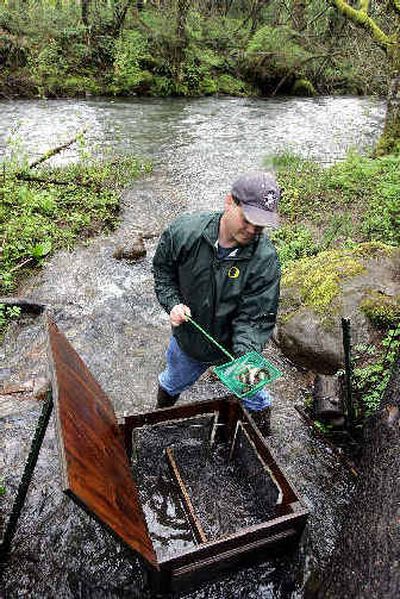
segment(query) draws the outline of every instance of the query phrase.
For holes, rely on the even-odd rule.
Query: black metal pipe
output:
[[[349,431],[353,430],[355,417],[352,393],[352,377],[351,354],[351,326],[350,319],[342,318],[343,345],[344,351],[345,377],[345,384],[346,390],[345,394],[346,400],[346,409]]]
[[[33,439],[32,439],[30,451],[25,465],[24,472],[21,479],[9,518],[8,519],[2,543],[0,546],[0,563],[4,562],[10,550],[11,546],[16,530],[19,517],[23,508],[28,490],[47,428],[51,414],[53,405],[53,400],[51,390],[49,390],[38,421]]]

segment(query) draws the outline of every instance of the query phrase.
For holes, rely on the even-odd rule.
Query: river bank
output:
[[[122,3],[65,2],[60,4],[35,0],[28,4],[15,0],[0,7],[0,59],[4,66],[0,75],[0,98],[51,98],[107,95],[161,97],[175,96],[196,97],[218,94],[271,97],[279,93],[307,96],[323,94],[387,94],[386,76],[387,62],[384,55],[376,53],[373,41],[355,28],[334,9],[321,2],[291,6],[276,2],[267,5],[245,2],[214,5],[178,1],[157,3]],[[384,8],[376,6],[372,15],[379,21],[388,19]]]

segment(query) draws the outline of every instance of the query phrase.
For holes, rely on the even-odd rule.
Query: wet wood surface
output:
[[[59,441],[62,458],[63,479],[65,488],[87,511],[92,513],[105,524],[130,548],[139,553],[148,563],[157,568],[157,558],[148,533],[137,490],[130,470],[130,466],[118,425],[110,401],[70,343],[53,322],[49,320],[49,335],[50,355],[52,366],[52,386],[56,409]]]
[[[214,560],[223,559],[223,555],[240,556],[252,550],[255,544],[260,547],[272,545],[277,541],[290,541],[299,535],[303,529],[308,516],[308,511],[304,509],[295,514],[291,514],[279,517],[264,523],[249,527],[237,532],[203,544],[188,550],[184,553],[175,557],[163,560],[159,563],[167,570],[177,573],[180,569],[188,567],[193,569],[207,567]]]
[[[167,461],[173,477],[179,489],[182,500],[189,520],[191,524],[197,539],[201,544],[207,542],[207,538],[203,529],[197,516],[185,484],[184,483],[175,459],[173,449],[169,447],[165,450]]]

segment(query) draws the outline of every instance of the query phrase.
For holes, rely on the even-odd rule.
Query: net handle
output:
[[[196,322],[189,316],[186,314],[185,316],[187,321],[189,322],[196,328],[210,341],[222,351],[225,355],[229,357],[231,361],[235,361],[235,357],[231,354],[223,347],[210,335]]]

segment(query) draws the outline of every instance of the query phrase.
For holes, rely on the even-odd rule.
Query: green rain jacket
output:
[[[181,215],[165,230],[160,239],[153,261],[156,295],[161,305],[169,313],[174,306],[182,303],[190,307],[194,319],[223,346],[237,356],[252,350],[261,351],[272,333],[276,318],[279,296],[280,268],[275,249],[266,235],[262,234],[249,245],[238,248],[235,253],[221,260],[217,259],[217,246],[219,224],[222,213],[200,213]],[[196,360],[211,364],[227,361],[225,355],[188,322],[173,328],[173,334],[182,350]]]

